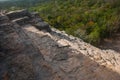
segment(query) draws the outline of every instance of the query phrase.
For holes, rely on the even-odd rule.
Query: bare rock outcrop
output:
[[[68,35],[63,31],[60,31],[56,29],[52,28],[49,27],[48,23],[44,22],[36,13],[31,13],[25,10],[19,10],[21,11],[16,11],[3,14],[5,15],[0,15],[0,67],[0,80],[120,80],[120,54],[114,51],[110,50],[102,50],[95,47],[89,44],[78,38]]]

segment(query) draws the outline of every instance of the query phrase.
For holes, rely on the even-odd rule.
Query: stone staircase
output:
[[[36,13],[31,13],[26,10],[20,10],[18,11],[11,12],[4,14],[4,19],[1,15],[0,18],[0,68],[0,80],[120,80],[120,54],[114,51],[110,50],[101,50],[87,43],[86,43],[82,40],[72,36],[68,35],[63,31],[60,31],[53,28],[50,28],[48,24],[41,19]]]

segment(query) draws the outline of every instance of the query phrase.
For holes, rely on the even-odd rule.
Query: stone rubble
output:
[[[18,10],[20,11],[16,11],[3,14],[5,15],[0,15],[0,80],[120,80],[120,53],[118,53],[112,50],[102,50],[91,45],[85,42],[81,39],[77,38],[67,34],[63,31],[60,31],[51,27],[39,17],[37,13],[31,13],[26,10]]]

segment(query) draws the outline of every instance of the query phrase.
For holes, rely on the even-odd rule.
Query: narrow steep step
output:
[[[26,16],[25,17],[19,18],[12,20],[13,23],[16,23],[22,26],[23,25],[28,23],[30,18]]]

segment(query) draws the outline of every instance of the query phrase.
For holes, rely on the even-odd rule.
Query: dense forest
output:
[[[101,40],[107,37],[109,37],[113,35],[115,33],[119,31],[120,25],[120,1],[118,0],[65,0],[54,0],[49,3],[38,6],[31,8],[31,9],[36,11],[39,12],[41,17],[42,17],[54,27],[60,29],[60,30],[64,30],[69,34],[79,37],[90,43],[95,44],[101,43],[100,42]]]
[[[14,10],[17,9],[25,8],[29,8],[38,4],[39,2],[39,4],[42,3],[42,5],[45,1],[46,2],[51,0],[1,0],[0,3],[0,9]]]
[[[120,31],[120,0],[23,0],[25,1],[21,0],[22,1],[18,0],[20,1],[16,1],[14,5],[11,3],[13,2],[9,3],[9,4],[14,6],[17,5],[17,8],[29,8],[29,10],[38,12],[42,18],[48,22],[51,26],[57,28],[57,29],[66,31],[66,33],[67,33],[74,36],[81,38],[86,41],[92,44],[96,45],[100,43],[104,38],[114,36],[112,35]],[[26,3],[30,3],[29,5],[27,4],[26,6]]]

